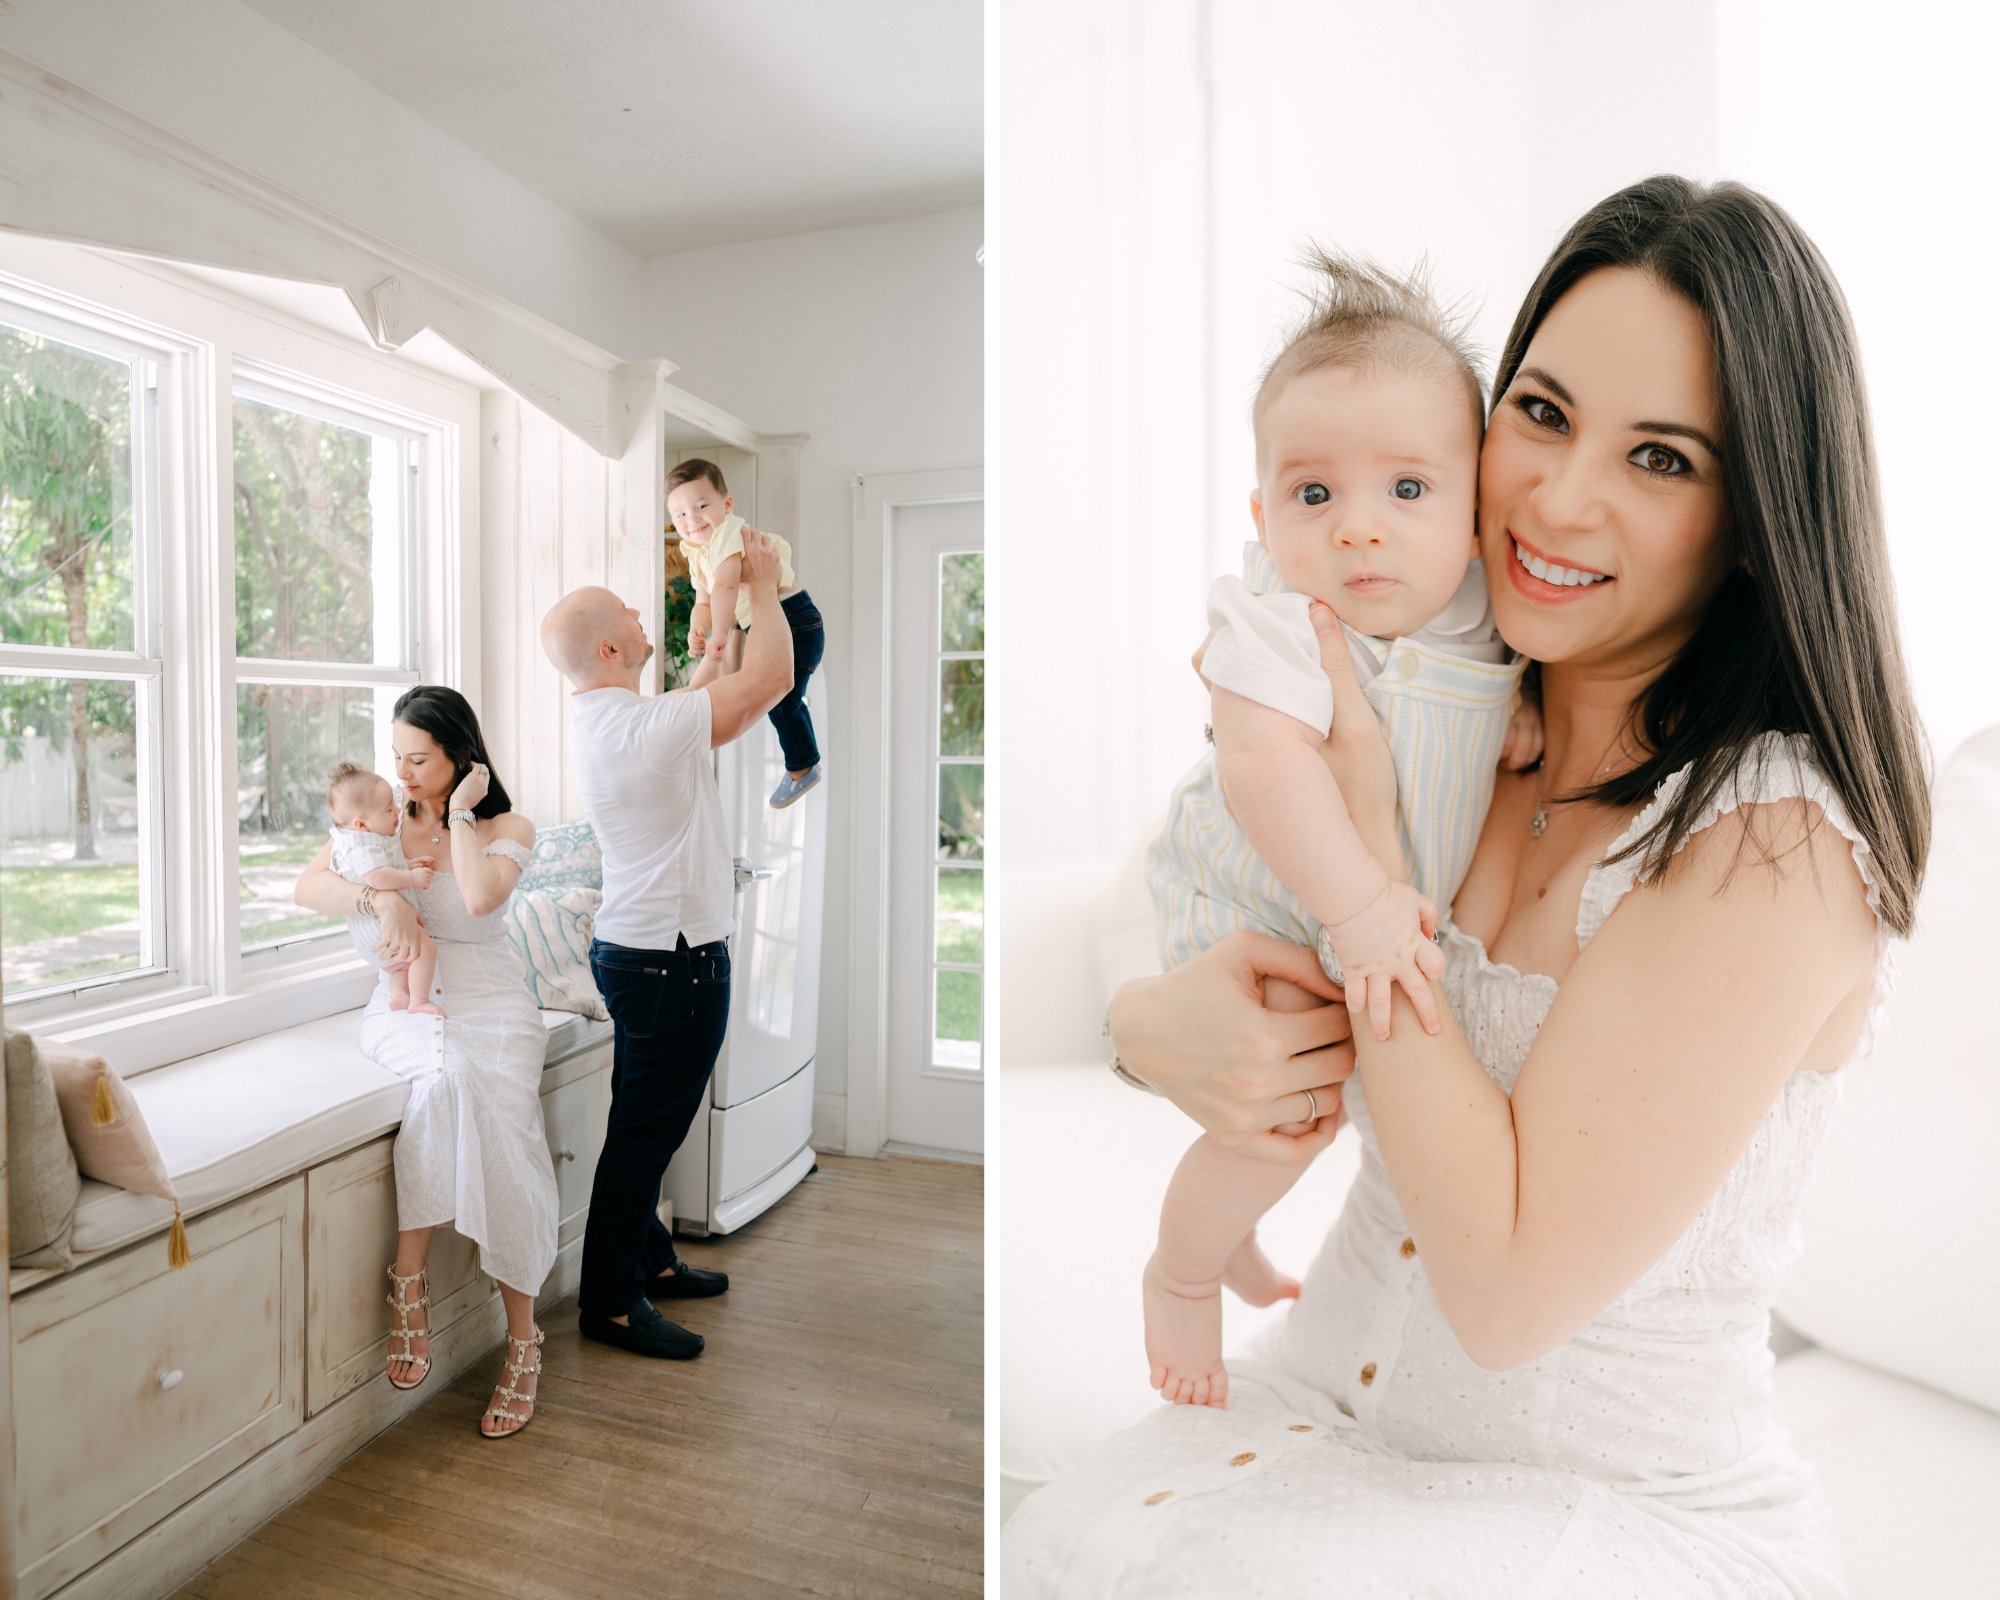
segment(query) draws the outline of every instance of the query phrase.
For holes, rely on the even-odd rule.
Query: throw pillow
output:
[[[175,1267],[185,1266],[191,1257],[175,1188],[129,1086],[100,1055],[43,1039],[39,1047],[49,1065],[69,1142],[83,1176],[132,1192],[160,1197],[176,1205],[169,1237],[169,1261]]]
[[[603,898],[600,889],[579,887],[560,892],[541,890],[515,893],[508,906],[508,938],[522,960],[529,989],[542,1009],[570,1011],[602,1021],[609,1017],[588,964],[594,916]]]
[[[515,895],[538,892],[560,893],[573,889],[603,889],[603,856],[590,822],[581,820],[538,829],[531,862],[517,884]]]
[[[6,1114],[7,1193],[11,1267],[68,1270],[73,1264],[71,1238],[80,1189],[79,1171],[64,1131],[64,1124],[50,1070],[31,1034],[7,1030],[4,1039]]]

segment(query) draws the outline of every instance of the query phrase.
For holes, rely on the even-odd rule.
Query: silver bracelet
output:
[[[476,825],[477,818],[473,810],[464,807],[448,812],[447,825],[451,826],[462,820]]]
[[[1122,1061],[1114,1048],[1108,1062],[1109,1070],[1124,1084],[1161,1098],[1161,1091],[1132,1072]],[[1108,1004],[1101,1031],[1104,1037],[1110,1038],[1110,1009]]]

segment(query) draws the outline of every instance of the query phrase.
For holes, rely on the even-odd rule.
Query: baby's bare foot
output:
[[[1249,1305],[1263,1307],[1285,1298],[1297,1299],[1301,1291],[1300,1281],[1277,1270],[1263,1253],[1253,1232],[1240,1243],[1225,1264],[1222,1281],[1230,1290]]]
[[[1142,1282],[1149,1380],[1168,1403],[1223,1407],[1226,1402],[1228,1376],[1222,1360],[1220,1283],[1190,1284],[1173,1281],[1160,1268],[1156,1258],[1148,1262]]]
[[[411,1014],[436,1016],[442,1018],[447,1015],[436,1003],[424,1001],[410,1004],[407,1008]],[[393,999],[391,1003],[393,1009],[394,1004]]]

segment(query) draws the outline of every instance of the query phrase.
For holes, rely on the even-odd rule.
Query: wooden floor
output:
[[[186,1600],[361,1600],[695,1596],[959,1596],[982,1591],[982,1170],[973,1166],[820,1157],[820,1170],[739,1235],[681,1244],[690,1263],[731,1273],[731,1292],[715,1300],[661,1303],[666,1314],[709,1340],[694,1362],[651,1361],[579,1339],[573,1297],[545,1316],[545,1368],[534,1423],[515,1439],[488,1443],[475,1434],[501,1363],[498,1349],[181,1588]]]

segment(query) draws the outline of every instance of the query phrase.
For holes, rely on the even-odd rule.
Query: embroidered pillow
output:
[[[7,1197],[9,1212],[10,1264],[17,1268],[67,1270],[73,1263],[71,1240],[80,1187],[78,1168],[66,1136],[54,1081],[32,1035],[9,1030],[4,1039],[5,1062]]]
[[[130,1192],[155,1196],[175,1204],[175,1213],[169,1237],[169,1259],[172,1266],[186,1266],[190,1256],[176,1191],[131,1090],[100,1055],[51,1041],[39,1040],[39,1048],[50,1069],[69,1142],[82,1175]]]
[[[577,887],[565,891],[535,890],[514,893],[508,907],[508,939],[522,961],[530,990],[541,1009],[572,1011],[601,1021],[609,1016],[588,966],[594,916],[604,896],[596,887]]]
[[[573,889],[601,890],[603,881],[602,854],[589,821],[575,821],[538,829],[531,864],[525,868],[516,888],[515,896],[538,892],[560,893]]]

